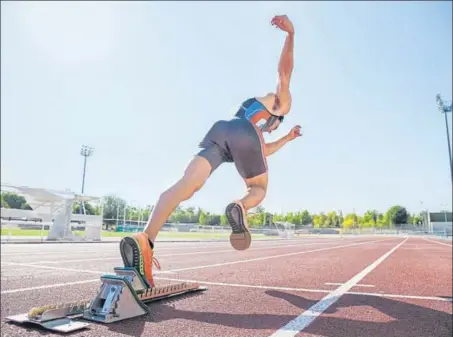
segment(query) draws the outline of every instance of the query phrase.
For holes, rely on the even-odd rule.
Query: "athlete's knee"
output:
[[[245,182],[248,188],[256,188],[257,190],[261,190],[265,193],[267,193],[268,181],[268,176],[267,172],[264,173],[259,175],[252,178],[245,179]]]
[[[160,195],[160,200],[171,200],[176,198],[179,202],[187,200],[191,198],[201,187],[201,185],[197,185],[195,184],[185,177],[183,177],[174,184]]]
[[[184,200],[190,199],[194,194],[202,188],[209,176],[211,172],[211,167],[209,162],[204,158],[197,155],[191,162],[186,169],[181,179],[177,182],[179,193],[180,191],[180,197]]]
[[[190,199],[196,192],[200,190],[210,175],[211,167],[208,161],[204,158],[198,156],[193,159],[184,172],[183,176],[171,187],[161,194],[160,198],[166,200],[171,199],[176,199],[179,201],[184,201]]]

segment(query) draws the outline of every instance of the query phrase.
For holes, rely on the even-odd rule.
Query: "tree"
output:
[[[153,209],[153,206],[149,205],[145,205],[147,206],[143,209],[142,210],[141,217],[141,221],[143,221],[147,222],[150,217],[151,214]]]
[[[318,215],[314,215],[313,218],[313,224],[315,228],[320,228],[327,227],[326,225],[328,224],[328,220],[327,216],[323,213],[322,212]]]
[[[390,223],[388,217],[385,215],[379,212],[376,224],[378,228],[385,228],[389,227]]]
[[[0,195],[1,199],[1,208],[10,208],[8,204],[3,198],[3,194]]]
[[[392,206],[387,212],[386,215],[391,224],[398,226],[402,224],[406,224],[408,221],[409,215],[406,209],[406,208],[403,207],[399,205],[394,205],[396,206]]]
[[[282,222],[286,221],[286,219],[285,215],[281,214],[275,214],[277,213],[273,214],[273,221],[276,222]]]
[[[219,226],[221,222],[221,215],[211,214],[209,218],[209,220],[208,224],[211,226]]]
[[[187,221],[183,221],[188,223],[192,223],[196,222],[195,207],[188,207],[185,211],[185,212],[187,216]]]
[[[199,220],[199,224],[202,225],[207,225],[208,223],[208,219],[207,214],[202,211],[200,211]]]
[[[355,228],[358,223],[358,216],[354,213],[348,213],[344,218],[343,224],[343,228]]]
[[[411,214],[408,219],[408,223],[415,225],[419,225],[423,224],[423,218],[421,214]]]
[[[104,218],[104,222],[107,226],[116,224],[116,219],[118,218],[122,218],[123,216],[123,211],[127,205],[125,200],[122,199],[113,195],[109,195],[104,198]]]
[[[250,213],[248,214],[247,215],[247,220],[249,227],[254,228],[258,227],[262,227],[263,221],[262,223],[263,218],[262,216],[266,214],[264,213],[262,214]]]
[[[256,207],[255,213],[261,214],[265,213],[265,208],[261,205],[260,205]]]
[[[341,227],[342,227],[344,220],[344,218],[341,210],[338,216],[338,226]]]
[[[300,226],[302,223],[302,218],[301,213],[297,212],[299,213],[294,213],[292,216],[292,221],[287,221],[295,225],[296,226]]]
[[[300,214],[301,218],[301,225],[305,225],[304,226],[308,225],[312,223],[312,218],[310,214],[307,210],[305,210]]]
[[[296,218],[293,212],[290,212],[286,214],[285,221],[286,222],[294,224],[295,222],[295,218]]]
[[[379,212],[376,210],[369,210],[367,211],[366,211],[362,218],[361,225],[361,227],[373,228],[376,227],[378,218],[379,216]]]
[[[336,212],[337,211],[332,211],[327,214],[326,227],[338,227],[340,226],[338,216]]]
[[[1,194],[2,196],[2,208],[4,203],[6,203],[9,207],[7,208],[16,209],[32,210],[32,209],[28,204],[23,196],[17,194],[12,192],[5,192]]]
[[[100,209],[98,209],[89,203],[88,202],[84,202],[85,214],[90,215],[100,215]],[[73,213],[76,214],[83,214],[83,210],[81,213],[80,211],[81,203],[79,202],[74,202],[73,205]]]

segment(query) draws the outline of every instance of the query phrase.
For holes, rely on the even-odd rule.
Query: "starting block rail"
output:
[[[194,292],[208,289],[196,283],[182,283],[157,287],[148,287],[146,282],[134,268],[124,267],[114,268],[115,275],[109,274],[101,276],[101,285],[96,295],[93,299],[55,305],[33,308],[27,313],[6,317],[9,321],[21,324],[32,324],[40,326],[45,329],[65,333],[80,330],[88,327],[91,323],[75,320],[81,319],[103,323],[110,323],[143,315],[149,313],[149,309],[146,304],[157,301],[175,297]]]

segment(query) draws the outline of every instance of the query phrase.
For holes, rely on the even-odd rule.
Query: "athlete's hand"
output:
[[[271,20],[271,24],[277,27],[286,32],[290,33],[294,33],[294,28],[292,23],[287,16],[288,15],[277,15]]]
[[[300,137],[302,135],[300,131],[301,129],[302,128],[298,125],[294,127],[293,127],[287,135],[288,140],[291,141],[295,139],[296,138]]]

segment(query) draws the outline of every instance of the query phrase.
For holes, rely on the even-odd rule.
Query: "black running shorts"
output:
[[[225,120],[217,121],[206,134],[199,146],[203,149],[197,154],[208,160],[212,167],[211,173],[220,166],[223,162],[234,162],[239,173],[243,178],[248,179],[262,174],[267,172],[267,163],[264,151],[264,140],[260,130],[247,120],[242,118],[234,118],[231,120]]]

